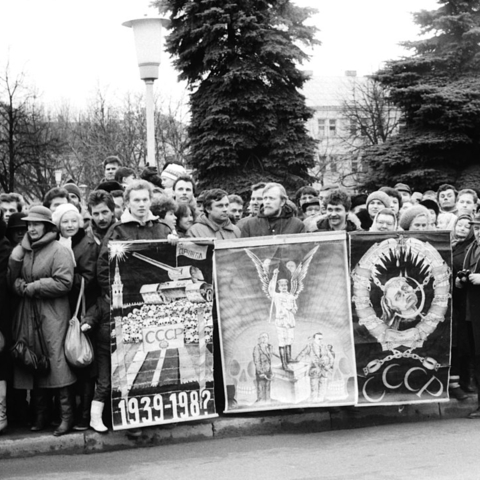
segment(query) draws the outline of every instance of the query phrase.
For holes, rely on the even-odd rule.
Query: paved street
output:
[[[0,465],[0,479],[47,479],[51,480],[110,479],[120,480],[179,479],[183,480],[220,479],[238,480],[261,479],[277,480],[290,479],[300,480],[379,479],[384,480],[417,479],[421,480],[436,479],[478,479],[480,475],[480,455],[478,451],[480,432],[480,421],[457,419],[451,420],[378,427],[313,434],[285,435],[233,438],[99,454],[68,456],[47,456],[25,459],[3,460]]]

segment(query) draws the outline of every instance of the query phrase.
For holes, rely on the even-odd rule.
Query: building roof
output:
[[[348,99],[354,83],[364,83],[368,77],[344,76],[312,76],[305,83],[302,92],[306,99],[306,105],[311,108],[324,107],[340,107],[345,100]]]

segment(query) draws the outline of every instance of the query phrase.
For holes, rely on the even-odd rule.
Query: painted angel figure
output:
[[[282,363],[282,368],[286,371],[292,371],[288,364],[297,362],[292,360],[292,346],[294,339],[295,319],[295,315],[298,309],[297,300],[304,287],[304,282],[311,261],[319,246],[317,245],[305,255],[304,259],[294,268],[288,269],[291,274],[290,279],[283,277],[279,279],[279,269],[275,268],[271,277],[269,272],[271,264],[271,259],[266,259],[263,263],[254,253],[247,249],[245,251],[255,264],[258,274],[262,284],[262,289],[268,299],[272,301],[270,310],[269,323],[272,319],[273,307],[275,307],[275,324],[277,332],[280,358]],[[296,264],[292,261],[286,262],[291,267]]]

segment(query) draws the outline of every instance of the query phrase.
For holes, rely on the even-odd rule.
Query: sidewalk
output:
[[[291,433],[324,432],[335,430],[358,428],[390,424],[454,418],[463,418],[477,408],[477,395],[473,394],[465,401],[450,400],[449,402],[385,407],[346,407],[338,409],[320,409],[290,410],[283,413],[276,412],[256,414],[224,415],[215,419],[155,427],[144,428],[139,438],[129,438],[126,431],[110,432],[104,435],[89,430],[85,432],[76,432],[59,437],[52,436],[53,428],[37,433],[32,433],[26,428],[9,428],[8,433],[0,435],[0,459],[50,454],[84,454],[195,441],[204,441],[222,438],[256,435],[266,435]]]

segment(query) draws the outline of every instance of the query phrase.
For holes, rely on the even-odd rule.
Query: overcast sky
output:
[[[156,14],[149,7],[149,0],[0,0],[0,17],[2,21],[0,32],[0,72],[9,61],[13,73],[24,71],[29,82],[37,88],[44,102],[53,107],[66,103],[80,109],[84,108],[97,88],[107,89],[109,99],[121,98],[124,92],[143,91],[143,83],[139,78],[131,29],[121,26],[122,22],[149,13]],[[400,41],[414,39],[419,32],[412,20],[411,12],[438,8],[435,0],[296,0],[297,5],[315,7],[320,11],[312,20],[320,30],[317,38],[323,43],[313,51],[310,64],[303,66],[318,75],[343,75],[345,70],[357,70],[359,75],[369,74],[378,69],[384,61],[406,54],[398,45]],[[166,55],[160,69],[160,78],[155,84],[156,93],[176,101],[184,95],[184,87],[177,83],[177,75]]]

